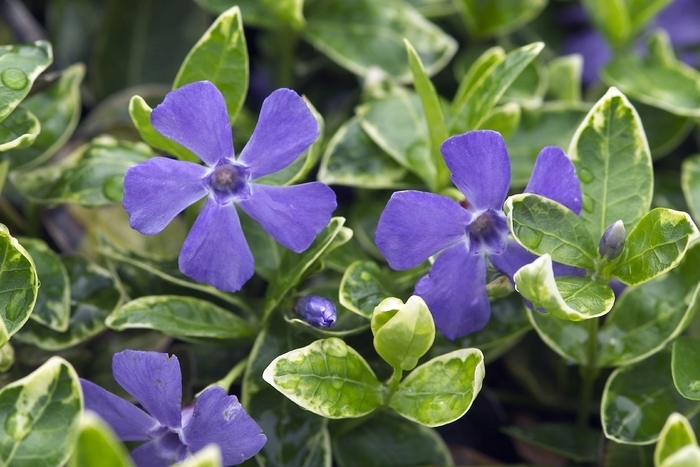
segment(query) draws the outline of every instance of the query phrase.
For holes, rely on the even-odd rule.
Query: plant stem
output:
[[[387,383],[389,387],[389,391],[385,401],[389,401],[398,388],[402,378],[403,370],[400,368],[394,368],[394,372],[391,377]]]
[[[597,366],[598,348],[597,337],[599,322],[598,318],[588,319],[587,361],[585,365],[580,368],[580,372],[582,380],[581,397],[577,417],[577,428],[584,431],[588,426],[592,402],[594,384],[599,374],[599,370]]]

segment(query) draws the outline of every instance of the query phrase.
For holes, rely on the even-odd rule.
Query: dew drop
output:
[[[590,170],[583,168],[582,169],[578,171],[578,176],[580,181],[584,183],[589,183],[594,180],[594,176],[593,174]]]
[[[362,271],[360,274],[360,278],[361,280],[366,282],[370,281],[372,277],[370,273],[366,271]]]
[[[582,206],[583,210],[589,213],[593,213],[595,207],[595,203],[593,199],[589,196],[584,194],[583,199]]]
[[[22,70],[15,68],[9,68],[4,70],[0,76],[0,79],[4,85],[10,88],[10,89],[18,91],[23,89],[28,86],[29,81],[27,75]]]
[[[111,201],[119,202],[123,199],[124,183],[124,176],[116,174],[111,176],[106,179],[103,185],[103,193],[105,197]]]
[[[522,226],[518,229],[517,236],[523,244],[527,245],[528,248],[537,248],[542,240],[543,236],[542,232],[531,229],[528,227]]]

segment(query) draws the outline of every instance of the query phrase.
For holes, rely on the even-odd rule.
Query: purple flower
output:
[[[156,157],[128,169],[125,176],[123,206],[128,213],[131,227],[149,236],[163,230],[177,214],[206,195],[207,200],[185,241],[179,257],[179,268],[185,275],[225,291],[236,292],[254,274],[254,260],[243,233],[234,203],[255,220],[278,242],[297,253],[305,250],[328,223],[336,205],[335,195],[329,187],[319,182],[283,187],[260,184],[255,181],[287,167],[316,140],[319,134],[318,123],[301,97],[289,89],[277,89],[263,103],[258,124],[250,140],[238,158],[235,157],[231,131],[224,98],[216,87],[207,80],[189,84],[169,93],[151,114],[151,122],[158,132],[190,150],[205,162],[207,166],[160,157]]]
[[[424,299],[433,314],[436,326],[446,337],[454,340],[484,327],[490,316],[490,305],[486,290],[486,254],[494,266],[510,278],[521,267],[536,258],[510,238],[502,208],[510,185],[510,162],[504,140],[499,133],[487,130],[479,130],[448,138],[441,147],[442,156],[452,173],[451,179],[466,199],[460,203],[441,195],[416,191],[402,191],[394,193],[380,217],[375,236],[376,244],[392,268],[400,270],[415,267],[433,255],[437,255],[429,273],[417,282],[414,293]],[[525,191],[541,195],[559,202],[579,214],[581,207],[581,190],[573,165],[560,148],[547,146],[539,154],[529,183]]]
[[[295,304],[294,309],[297,315],[313,326],[320,327],[332,327],[336,321],[336,308],[333,302],[324,297],[313,295],[307,295],[298,299]]]
[[[214,443],[221,449],[224,466],[240,464],[261,450],[267,439],[258,424],[246,413],[236,397],[227,395],[223,388],[213,387],[202,392],[193,406],[181,409],[182,388],[180,366],[177,357],[165,353],[125,350],[114,355],[112,366],[114,379],[141,404],[147,413],[125,400],[86,380],[81,379],[86,409],[95,412],[108,423],[122,441],[148,441],[132,451],[131,455],[138,467],[154,467],[167,466],[180,461],[204,448],[207,444]]]

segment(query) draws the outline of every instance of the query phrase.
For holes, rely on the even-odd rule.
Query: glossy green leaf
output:
[[[586,364],[588,360],[587,350],[589,333],[588,334],[589,321],[570,321],[557,318],[547,313],[543,313],[535,310],[526,309],[526,313],[529,320],[535,330],[544,343],[567,361],[573,362],[582,365]]]
[[[0,337],[7,342],[3,346],[0,346],[0,373],[5,373],[11,368],[15,361],[15,354],[14,349],[11,344],[6,340],[10,337],[6,336],[3,337],[2,333],[6,332],[4,327],[0,327]]]
[[[450,123],[450,133],[453,134],[481,128],[484,120],[501,98],[509,87],[530,63],[537,56],[544,46],[540,41],[516,49],[501,57],[482,74],[477,79],[474,85],[469,87],[469,91],[458,95],[452,105],[452,119]],[[466,80],[471,75],[467,74]]]
[[[519,104],[513,102],[509,102],[492,110],[481,125],[482,129],[488,129],[498,131],[505,138],[511,137],[517,130],[520,123],[521,115],[521,108]]]
[[[632,23],[626,5],[626,0],[583,0],[582,3],[596,28],[614,48],[623,45],[630,37],[633,33]]]
[[[681,179],[681,187],[687,204],[691,213],[695,219],[700,219],[700,154],[696,154],[684,159],[682,164]]]
[[[233,122],[243,104],[248,88],[248,57],[247,48],[243,31],[240,9],[234,6],[220,15],[190,51],[181,66],[173,83],[173,89],[178,88],[186,84],[203,80],[208,80],[215,84],[224,96],[230,121]]]
[[[22,101],[28,94],[36,78],[51,64],[53,57],[51,46],[47,41],[40,40],[31,44],[24,44],[0,46],[0,81],[2,85],[0,89],[0,121],[4,120]]]
[[[675,411],[688,416],[694,414],[700,409],[700,404],[686,400],[674,388],[671,376],[671,360],[668,352],[660,352],[634,365],[619,368],[610,375],[605,386],[601,407],[601,420],[606,437],[621,443],[638,444],[647,444],[656,441],[669,415]]]
[[[431,152],[431,143],[427,124],[420,98],[416,93],[405,91],[400,88],[396,88],[395,92],[389,97],[383,99],[371,101],[358,107],[355,112],[362,128],[372,139],[375,143],[401,165],[410,170],[419,177],[429,186],[435,186],[437,171]]]
[[[400,383],[399,388],[390,398],[389,405],[404,417],[430,427],[440,426],[461,418],[468,410],[481,389],[485,371],[482,352],[477,349],[461,349],[435,358],[417,367]]]
[[[518,103],[524,106],[535,107],[541,106],[543,99],[548,88],[548,78],[547,69],[535,59],[527,65],[514,81],[506,90],[501,99],[502,102],[513,102]]]
[[[174,465],[174,467],[218,467],[222,466],[221,448],[216,444],[211,443],[190,457],[183,461]]]
[[[66,462],[73,448],[77,420],[83,408],[82,393],[77,374],[70,364],[62,358],[54,356],[31,374],[7,385],[0,389],[0,464],[15,467],[59,467]]]
[[[375,262],[371,261],[355,261],[344,272],[340,285],[339,298],[340,304],[352,311],[368,319],[370,319],[375,308],[380,302],[391,295],[388,289],[382,272]]]
[[[505,35],[518,29],[537,16],[547,4],[547,0],[494,0],[485,2],[477,0],[461,0],[457,3],[461,8],[464,19],[471,33],[480,37],[489,37]]]
[[[597,461],[601,432],[588,429],[583,431],[579,428],[572,425],[557,423],[542,423],[530,429],[525,429],[513,426],[505,427],[502,431],[515,438],[578,462],[593,462]]]
[[[678,413],[672,413],[668,418],[660,434],[659,439],[654,454],[654,460],[656,465],[660,465],[669,457],[686,446],[690,446],[697,447],[697,441],[694,431],[687,418]]]
[[[41,128],[40,122],[36,116],[23,108],[19,107],[4,120],[0,124],[0,152],[6,153],[8,150],[25,148],[33,144],[40,132]],[[2,155],[3,159],[8,156]]]
[[[667,457],[658,467],[695,467],[700,464],[700,447],[693,445],[684,446],[684,447]]]
[[[557,57],[548,63],[549,86],[548,92],[557,100],[576,102],[581,102],[581,78],[583,66],[583,57],[579,54],[574,54]]]
[[[415,423],[391,413],[385,413],[339,436],[332,436],[333,456],[339,467],[383,467],[391,465],[409,466],[414,465],[432,465],[448,467],[454,465],[449,451],[445,443],[436,431]]]
[[[700,369],[697,364],[700,353],[700,341],[691,337],[680,337],[673,343],[672,362],[672,371],[673,381],[676,388],[681,395],[688,399],[695,400],[700,400]]]
[[[570,276],[554,277],[551,257],[546,253],[529,264],[519,269],[514,276],[516,288],[522,296],[531,302],[535,308],[546,311],[556,318],[572,321],[578,321],[594,318],[608,313],[614,304],[615,299],[613,291],[606,285],[595,282],[588,278],[577,276]]]
[[[169,335],[182,338],[192,337],[220,339],[238,339],[251,336],[253,331],[249,324],[238,316],[207,301],[190,297],[162,295],[158,296],[141,297],[129,302],[113,311],[106,320],[106,325],[113,329],[121,331],[127,329],[154,329]]]
[[[209,12],[217,15],[222,13],[235,5],[239,6],[246,25],[251,25],[269,28],[279,27],[280,23],[288,24],[294,28],[299,28],[304,25],[303,8],[304,0],[195,0],[196,3]]]
[[[0,334],[0,347],[6,343],[9,337],[16,333],[27,321],[35,305],[37,299],[39,283],[35,265],[30,255],[16,239],[12,237],[6,227],[0,224],[0,256],[2,260],[0,271]]]
[[[291,351],[274,359],[263,373],[263,379],[298,405],[314,413],[329,418],[353,418],[368,414],[384,403],[384,388],[362,356],[338,338],[330,338],[317,341],[305,347]]]
[[[602,366],[622,366],[641,360],[662,349],[685,329],[695,315],[700,304],[700,272],[696,269],[700,261],[700,244],[695,244],[686,254],[681,264],[670,272],[638,287],[628,289],[618,298],[612,311],[606,318],[598,338],[600,345],[598,364]]]
[[[626,284],[631,285],[638,285],[660,275],[676,266],[683,257],[690,242],[699,237],[700,233],[690,217],[687,213],[661,208],[655,208],[641,219],[628,235],[621,255],[613,270],[612,274]]]
[[[469,94],[472,94],[476,85],[482,81],[484,77],[491,73],[494,67],[503,61],[506,54],[504,49],[498,45],[485,50],[475,59],[474,59],[461,77],[459,87],[453,98],[449,115],[456,115],[461,107],[465,105],[465,100]]]
[[[306,10],[307,25],[303,32],[306,39],[319,50],[341,66],[363,77],[374,67],[380,68],[388,74],[401,80],[407,80],[411,77],[409,67],[405,57],[404,38],[417,47],[417,52],[426,69],[428,75],[432,75],[444,67],[456,52],[456,42],[435,25],[428,21],[407,3],[396,0],[356,0],[352,2],[316,2]]]
[[[606,94],[594,105],[577,130],[572,140],[567,153],[575,165],[583,193],[581,217],[588,227],[593,239],[599,239],[607,228],[614,222],[621,219],[625,226],[633,226],[648,212],[652,196],[653,180],[650,152],[639,116],[626,97],[614,88],[610,88]]]
[[[33,259],[41,286],[39,289],[36,303],[30,318],[56,331],[67,331],[70,314],[70,285],[67,271],[58,255],[52,251],[46,243],[40,239],[20,238],[21,243]]]
[[[72,135],[79,121],[82,103],[80,89],[85,73],[85,65],[78,63],[65,69],[56,83],[44,91],[34,95],[27,99],[20,105],[20,109],[25,109],[37,117],[41,126],[41,131],[32,145],[26,148],[8,151],[3,157],[9,160],[13,168],[28,166],[35,166],[45,161],[61,149]]]
[[[419,186],[423,183],[405,167],[400,164],[375,143],[361,127],[357,118],[353,117],[340,127],[330,140],[322,158],[318,176],[319,181],[333,185],[344,185],[376,189],[393,189]]]
[[[517,241],[527,250],[538,255],[549,254],[554,261],[587,269],[593,269],[596,263],[597,249],[584,220],[566,207],[547,198],[534,194],[522,194],[509,197],[505,202],[504,211],[507,216],[508,226]]]
[[[66,203],[74,203],[89,207],[121,202],[123,194],[123,180],[125,171],[131,166],[149,159],[152,155],[150,148],[144,144],[117,140],[107,135],[95,139],[55,165],[48,165],[32,170],[12,173],[11,180],[20,192],[34,202],[51,204]]]
[[[129,103],[129,113],[134,125],[145,142],[154,148],[163,151],[167,154],[173,155],[179,159],[199,163],[200,159],[190,151],[184,147],[159,133],[151,124],[150,117],[152,110],[141,96],[136,95],[132,97]]]
[[[85,341],[106,329],[105,320],[109,313],[113,311],[120,298],[112,277],[108,271],[80,256],[63,256],[62,260],[68,272],[71,288],[71,312],[67,332],[58,332],[31,320],[13,338],[19,341],[30,344],[45,350],[54,351],[66,349]]]
[[[105,422],[92,412],[86,412],[81,415],[78,425],[78,435],[74,451],[68,463],[68,467],[89,467],[97,465],[104,467],[133,467],[128,451]]]
[[[435,336],[435,327],[431,313],[423,299],[413,294],[404,304],[401,300],[391,297],[384,300],[374,309],[371,321],[371,327],[374,338],[373,343],[375,349],[380,356],[395,369],[400,369],[406,371],[412,370],[417,365],[418,361],[432,346]]]

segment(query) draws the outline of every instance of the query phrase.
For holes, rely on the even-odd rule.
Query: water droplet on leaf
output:
[[[103,185],[103,193],[106,198],[112,201],[121,202],[123,197],[124,185],[124,176],[116,174],[111,176],[106,179]]]
[[[593,173],[587,169],[583,168],[582,169],[578,171],[578,176],[581,182],[585,183],[589,183],[593,181],[594,177]]]
[[[537,248],[539,245],[543,237],[543,233],[541,231],[537,231],[525,226],[521,226],[518,230],[517,235],[518,239],[525,245],[529,248]]]
[[[582,206],[583,210],[589,213],[593,213],[595,207],[595,203],[593,199],[589,196],[588,195],[584,195],[583,197],[583,201]]]
[[[0,76],[0,79],[4,85],[8,87],[13,90],[19,91],[28,86],[29,80],[25,72],[19,69],[15,68],[9,68],[4,70]]]

